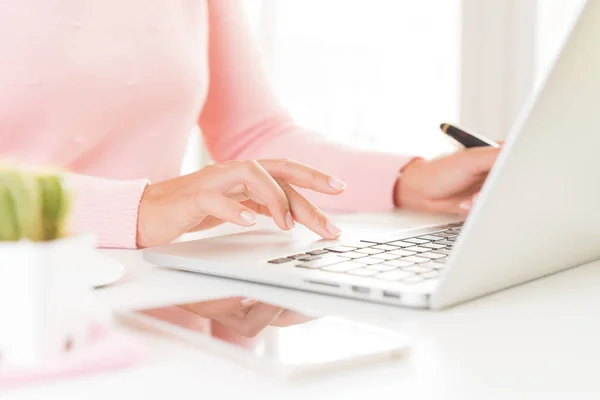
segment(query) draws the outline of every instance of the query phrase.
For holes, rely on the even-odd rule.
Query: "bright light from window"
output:
[[[269,1],[245,0],[253,16],[259,18],[260,5],[275,6],[269,39],[272,43],[271,70],[273,81],[282,101],[300,124],[336,140],[347,142],[358,146],[386,150],[434,153],[448,148],[437,129],[441,121],[458,121],[460,57],[460,0],[424,0],[416,2],[381,0],[301,0]]]
[[[548,68],[552,66],[554,60],[557,55],[564,40],[576,18],[586,0],[537,0],[536,59],[536,85],[540,84]]]

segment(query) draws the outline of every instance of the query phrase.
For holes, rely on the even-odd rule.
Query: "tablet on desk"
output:
[[[137,327],[163,334],[173,340],[183,341],[188,345],[223,356],[248,367],[288,378],[351,367],[358,368],[370,364],[404,359],[409,347],[406,338],[392,331],[383,328],[332,316],[316,316],[241,297],[228,297],[183,305],[176,309],[152,309],[122,312],[117,313],[121,321]],[[202,317],[190,318],[188,312]]]

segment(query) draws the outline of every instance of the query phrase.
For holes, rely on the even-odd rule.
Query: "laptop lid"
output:
[[[431,299],[431,308],[442,308],[588,262],[600,257],[600,143],[597,125],[600,111],[600,2],[588,0],[545,81],[524,107],[482,191],[477,203],[466,221],[447,270]]]

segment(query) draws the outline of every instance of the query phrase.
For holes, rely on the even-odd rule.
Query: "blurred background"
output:
[[[300,125],[318,131],[332,139],[363,148],[413,152],[429,156],[448,150],[448,145],[437,128],[442,121],[456,123],[495,139],[505,139],[525,99],[542,81],[584,0],[255,0],[243,0],[250,18],[256,43],[263,55],[265,64],[279,97]],[[183,174],[193,171],[210,161],[197,133],[193,132],[182,170]]]

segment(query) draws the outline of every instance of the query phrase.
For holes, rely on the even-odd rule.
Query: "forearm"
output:
[[[405,164],[414,157],[406,155],[396,155],[359,151],[346,146],[329,142],[294,125],[286,111],[279,102],[269,84],[258,53],[251,39],[251,32],[240,1],[236,0],[210,0],[208,6],[211,30],[209,48],[210,70],[210,85],[206,103],[199,120],[206,144],[215,162],[233,159],[290,158],[320,169],[345,181],[349,185],[342,195],[332,196],[303,191],[301,192],[324,209],[347,211],[375,211],[391,209],[394,205],[394,190],[399,172]]]
[[[306,197],[322,208],[331,211],[385,211],[395,207],[395,188],[401,169],[415,157],[411,155],[402,155],[364,151],[329,141],[322,136],[303,130],[293,124],[283,116],[277,121],[273,118],[263,124],[254,125],[251,130],[244,132],[243,136],[252,138],[242,147],[238,147],[235,153],[226,154],[235,159],[290,158],[326,172],[344,181],[348,186],[344,193],[338,196],[333,196],[307,191],[301,191]]]

